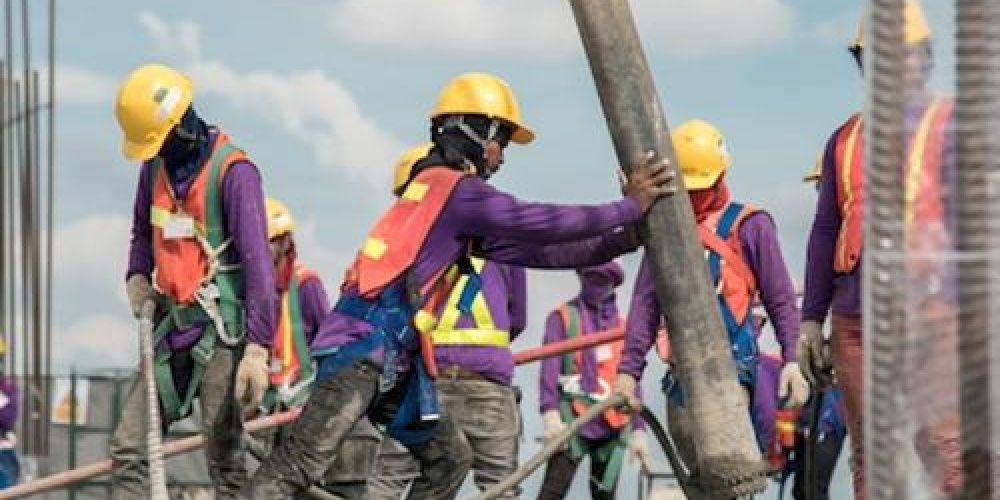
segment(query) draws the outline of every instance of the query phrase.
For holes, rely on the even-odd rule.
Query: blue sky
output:
[[[396,156],[407,146],[426,138],[427,114],[442,83],[455,74],[477,69],[505,76],[518,95],[524,119],[538,132],[538,140],[528,147],[511,147],[496,183],[526,199],[593,203],[616,197],[615,158],[567,2],[548,0],[441,0],[426,3],[402,0],[195,1],[149,2],[108,1],[59,3],[56,269],[54,316],[58,368],[134,364],[135,338],[122,287],[131,204],[138,170],[122,158],[111,106],[117,82],[134,67],[147,61],[163,61],[189,71],[195,79],[195,105],[205,119],[222,125],[262,168],[268,194],[286,200],[299,219],[301,255],[334,288],[355,245],[387,202],[390,170]],[[811,219],[813,190],[799,181],[831,131],[862,102],[863,82],[844,48],[854,33],[861,2],[793,2],[785,0],[634,0],[633,5],[669,125],[697,117],[716,123],[725,133],[734,162],[728,179],[735,196],[763,207],[774,215],[792,274],[801,276],[805,236]],[[529,281],[530,331],[515,344],[519,348],[539,343],[545,313],[576,292],[571,273],[532,273]],[[527,393],[524,410],[529,418],[524,449],[533,451],[537,421],[533,366],[518,373]],[[950,35],[950,1],[925,1],[933,25]],[[647,384],[652,393],[659,370],[654,362]],[[639,257],[632,255],[622,260],[633,273]],[[626,304],[631,281],[622,290],[620,303]]]

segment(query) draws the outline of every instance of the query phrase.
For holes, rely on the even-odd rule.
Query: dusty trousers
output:
[[[458,428],[461,437],[454,444],[472,456],[472,471],[475,484],[481,490],[485,490],[511,475],[516,470],[521,422],[520,413],[512,387],[485,380],[456,380],[440,378],[437,385],[442,408]],[[410,488],[407,498],[414,499],[427,498],[427,492],[432,485],[420,473],[419,463],[400,443],[386,438],[379,453],[374,472],[368,482],[365,498],[372,500],[398,499]],[[502,498],[517,498],[520,492],[517,488],[507,492]]]
[[[317,382],[299,418],[289,426],[288,434],[257,470],[246,486],[244,497],[257,500],[284,499],[301,492],[310,485],[320,481],[339,454],[343,443],[360,419],[366,417],[370,409],[376,413],[393,411],[395,389],[379,400],[375,408],[380,368],[369,360],[359,360],[350,366]],[[444,414],[431,440],[421,446],[414,446],[410,450],[420,463],[423,475],[427,477],[432,486],[426,498],[434,500],[455,498],[471,462],[471,456],[454,443],[461,437],[448,416]],[[405,384],[398,380],[397,388]]]
[[[206,437],[206,456],[210,476],[214,485],[216,499],[235,499],[247,476],[241,439],[242,427],[241,411],[233,396],[234,377],[241,355],[242,348],[219,345],[207,365],[197,393],[201,409],[202,427]],[[109,442],[109,450],[113,463],[111,498],[117,500],[145,500],[149,498],[149,467],[146,458],[146,435],[147,395],[141,374],[138,370],[132,378],[122,409],[122,417]],[[179,391],[185,391],[190,381],[190,374],[194,364],[189,350],[174,352],[170,360],[173,376]],[[165,431],[170,424],[164,420],[161,431]]]

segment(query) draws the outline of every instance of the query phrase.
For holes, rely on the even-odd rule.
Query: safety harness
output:
[[[163,294],[159,296],[161,309],[166,312],[154,331],[155,358],[154,370],[161,403],[166,421],[177,421],[190,415],[191,405],[204,374],[207,363],[212,359],[218,338],[227,346],[237,346],[244,341],[244,309],[238,294],[242,287],[242,275],[239,264],[222,264],[222,256],[232,242],[226,235],[219,187],[223,170],[240,151],[226,141],[214,152],[207,167],[209,171],[205,191],[205,225],[195,224],[194,237],[201,247],[208,263],[203,279],[195,292],[195,304],[179,304],[172,296]],[[195,325],[203,325],[202,335],[190,351],[195,365],[185,392],[180,394],[174,380],[169,363],[174,351],[162,340],[172,331],[187,329]],[[151,224],[164,229],[172,215],[154,204],[151,208]],[[151,173],[154,180],[164,166],[160,159],[153,161]]]

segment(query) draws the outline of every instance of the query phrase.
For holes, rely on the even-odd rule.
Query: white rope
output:
[[[142,362],[142,373],[146,388],[148,413],[147,428],[147,453],[150,475],[151,500],[169,500],[166,484],[165,470],[161,438],[161,421],[159,411],[159,401],[155,378],[153,362],[153,316],[155,312],[155,302],[148,300],[143,305],[139,322],[140,332],[140,346]]]

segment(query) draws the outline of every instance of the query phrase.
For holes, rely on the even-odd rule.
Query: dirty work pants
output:
[[[575,460],[566,449],[553,455],[548,461],[538,500],[559,500],[565,497],[572,484],[579,462],[583,459]],[[591,461],[589,483],[592,499],[597,500],[611,500],[615,498],[615,488],[610,491],[604,491],[600,489],[608,463],[600,460],[596,451],[613,439],[591,440],[581,438],[585,456],[589,455]]]
[[[957,412],[949,411],[947,407],[957,410],[957,400],[947,401],[955,396],[957,384],[957,347],[955,335],[956,330],[948,313],[940,308],[930,305],[922,311],[924,325],[934,327],[938,333],[926,337],[931,345],[915,346],[924,353],[916,355],[907,354],[907,371],[907,381],[901,381],[899,390],[911,395],[914,401],[926,404],[936,399],[944,409],[932,417],[908,415],[908,419],[917,418],[918,429],[914,444],[923,467],[931,480],[942,492],[953,493],[961,484],[961,470],[960,430]],[[847,412],[848,430],[851,442],[853,483],[856,500],[863,500],[865,496],[864,466],[863,369],[864,365],[862,323],[861,316],[833,315],[830,347],[837,385],[841,388]],[[922,370],[912,370],[913,365],[923,366]]]
[[[299,418],[289,426],[289,434],[261,465],[247,484],[245,497],[256,500],[285,499],[321,479],[339,452],[343,443],[359,419],[363,418],[376,399],[380,368],[370,361],[360,360],[316,384]],[[432,486],[426,498],[430,500],[451,499],[456,496],[471,462],[471,456],[456,444],[459,434],[447,415],[443,415],[434,436],[426,444],[409,449],[421,463],[423,473]],[[386,395],[380,406],[393,406],[392,397],[395,390]],[[406,383],[400,379],[397,388]],[[376,414],[384,408],[376,408]]]
[[[216,499],[235,499],[247,476],[241,442],[242,428],[241,410],[233,396],[235,372],[242,355],[242,347],[230,347],[219,344],[206,368],[197,395],[201,407],[202,429],[206,438],[206,456],[209,474],[214,484]],[[111,498],[115,500],[145,500],[149,498],[149,470],[146,454],[147,395],[141,372],[137,371],[132,377],[122,410],[121,419],[109,442],[109,452],[113,462]],[[189,350],[174,352],[170,361],[174,380],[179,392],[183,394],[187,389],[194,363]],[[165,432],[170,423],[164,421],[161,430]]]
[[[320,482],[320,487],[325,490],[347,500],[360,500],[368,498],[365,493],[366,483],[375,470],[375,461],[383,438],[381,432],[376,429],[367,418],[360,418],[351,433],[345,440],[334,460],[333,464]]]
[[[514,473],[517,467],[518,448],[521,425],[520,413],[512,387],[485,380],[449,379],[440,378],[437,383],[442,408],[459,430],[459,438],[454,445],[473,457],[472,466],[474,480],[479,490],[486,490]],[[395,500],[400,498],[413,480],[413,486],[406,498],[415,499],[427,498],[431,485],[426,477],[421,476],[418,462],[404,447],[394,440],[386,439],[383,443],[376,464],[375,472],[369,480],[365,498],[372,500]],[[502,498],[517,498],[521,491],[517,489],[508,491]]]

